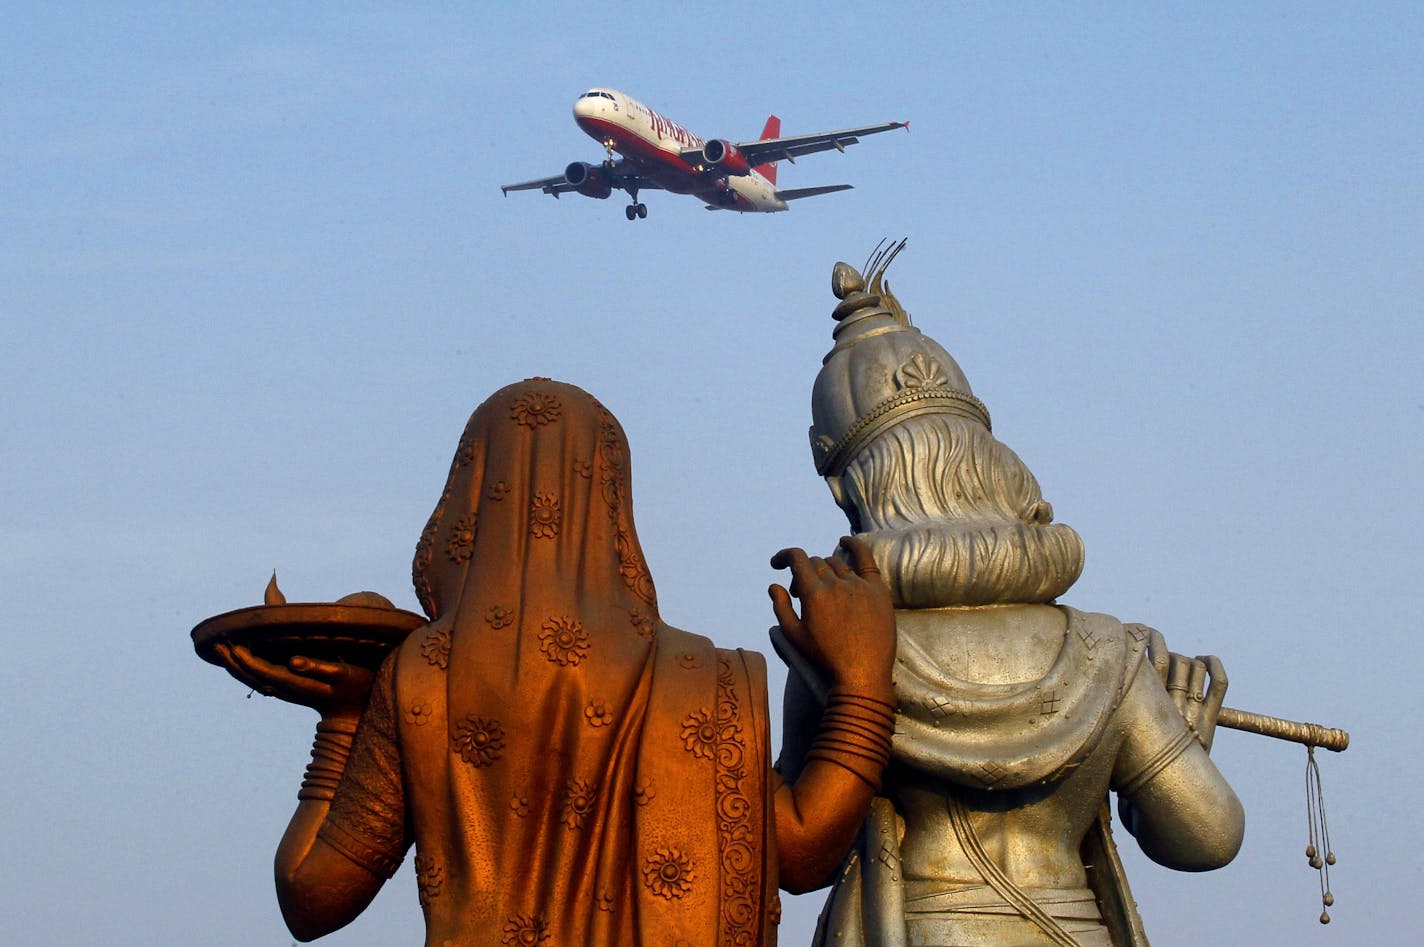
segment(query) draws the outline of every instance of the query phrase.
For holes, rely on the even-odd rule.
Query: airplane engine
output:
[[[751,165],[743,154],[734,145],[724,140],[715,139],[707,141],[702,151],[704,162],[730,175],[744,176],[751,173]]]
[[[598,199],[606,199],[611,195],[612,185],[603,168],[591,165],[585,162],[573,162],[566,167],[564,176],[567,183],[575,188],[578,193],[585,196]]]

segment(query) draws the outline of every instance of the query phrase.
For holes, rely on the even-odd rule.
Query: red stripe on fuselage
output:
[[[695,166],[684,159],[679,151],[668,150],[642,137],[624,125],[593,117],[577,117],[575,121],[585,133],[599,142],[612,141],[614,150],[625,157],[642,165],[649,176],[669,192],[695,195],[708,203],[734,210],[755,210],[750,202],[738,193],[734,205],[723,205],[717,199],[720,189],[708,184],[722,181],[721,176],[698,171]]]
[[[614,149],[620,154],[643,165],[649,174],[667,189],[680,193],[690,193],[695,187],[694,181],[700,174],[695,167],[682,158],[679,152],[666,150],[638,135],[623,125],[598,118],[580,117],[575,121],[590,136],[601,142],[612,141]]]

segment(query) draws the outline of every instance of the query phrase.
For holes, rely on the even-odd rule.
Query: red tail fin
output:
[[[781,121],[776,115],[770,115],[767,120],[759,140],[773,139],[780,136]],[[753,170],[765,177],[772,184],[776,184],[776,162],[771,162],[763,165],[756,166]]]

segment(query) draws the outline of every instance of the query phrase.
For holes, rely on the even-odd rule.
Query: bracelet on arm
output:
[[[304,778],[298,794],[299,800],[312,800],[331,801],[349,760],[356,730],[356,722],[352,720],[332,720],[322,719],[317,725],[312,751],[312,758],[306,769]]]
[[[1178,734],[1163,746],[1130,777],[1122,781],[1118,789],[1119,799],[1129,799],[1150,782],[1180,756],[1184,753],[1193,741],[1195,735],[1184,725]]]
[[[894,719],[894,705],[877,699],[849,692],[836,687],[831,690],[821,718],[820,729],[807,755],[807,760],[821,760],[841,767],[878,792],[882,773],[890,758]]]

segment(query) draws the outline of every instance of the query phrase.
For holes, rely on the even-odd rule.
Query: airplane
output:
[[[770,115],[759,140],[733,143],[724,139],[703,139],[626,94],[608,88],[592,88],[577,99],[572,109],[577,126],[604,146],[607,156],[600,166],[580,161],[570,162],[563,174],[500,187],[503,193],[537,189],[556,197],[569,192],[606,200],[616,188],[628,192],[631,202],[624,210],[628,220],[647,218],[647,207],[637,199],[640,190],[661,189],[672,193],[692,195],[705,203],[706,209],[769,213],[788,210],[786,202],[852,188],[846,184],[783,190],[776,188],[776,162],[832,149],[842,152],[861,137],[904,127],[908,132],[909,122],[891,122],[831,132],[780,137],[780,118]]]

